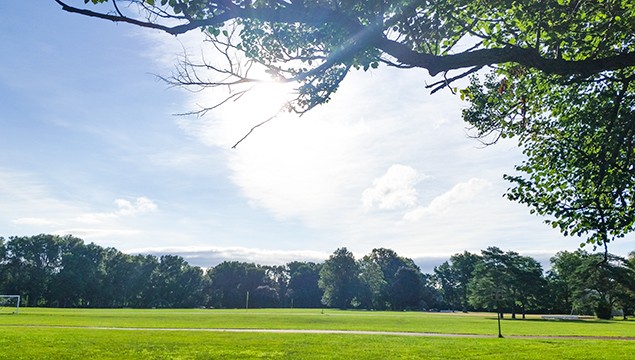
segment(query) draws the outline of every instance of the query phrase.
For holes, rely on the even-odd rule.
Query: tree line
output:
[[[285,307],[310,308],[329,307],[345,309],[394,310],[501,311],[515,316],[530,313],[588,314],[610,319],[617,309],[625,315],[632,314],[635,307],[635,253],[626,258],[589,253],[582,250],[560,252],[551,258],[551,270],[544,272],[540,263],[531,257],[493,247],[482,250],[480,254],[465,252],[452,255],[449,260],[434,268],[431,274],[422,273],[412,259],[401,256],[391,249],[377,248],[358,260],[347,248],[339,248],[322,263],[293,261],[284,265],[268,266],[236,261],[226,261],[208,269],[190,265],[180,256],[129,255],[113,248],[105,248],[75,237],[40,234],[35,236],[0,238],[0,293],[21,295],[25,306],[80,307],[189,308],[193,307],[228,308],[265,308]]]

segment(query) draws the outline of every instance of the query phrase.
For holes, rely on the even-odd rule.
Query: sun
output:
[[[223,145],[232,147],[249,133],[249,143],[253,143],[256,138],[263,140],[262,135],[268,134],[265,138],[269,141],[277,142],[271,137],[285,137],[287,132],[276,127],[277,131],[271,132],[272,123],[278,123],[289,117],[294,116],[285,110],[285,104],[293,99],[294,84],[264,81],[252,84],[248,90],[231,97],[220,106],[216,108],[204,122],[208,124],[207,129],[210,136],[216,139],[215,144],[220,138]],[[270,123],[265,126],[259,127],[265,123]]]
[[[276,82],[263,82],[257,83],[247,91],[240,98],[236,100],[237,109],[243,116],[251,118],[260,118],[264,115],[271,114],[266,117],[272,116],[284,109],[286,103],[292,100],[293,84]]]

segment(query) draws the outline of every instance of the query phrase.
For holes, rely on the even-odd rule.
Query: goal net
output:
[[[19,310],[20,302],[20,295],[0,295],[0,314],[18,314]]]

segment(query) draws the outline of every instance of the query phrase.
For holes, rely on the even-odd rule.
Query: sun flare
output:
[[[236,98],[231,107],[227,107],[223,113],[222,121],[232,135],[233,147],[241,142],[257,128],[272,120],[287,116],[289,115],[284,106],[292,99],[292,94],[293,88],[292,84],[269,82],[264,82],[256,85],[241,96]],[[275,137],[284,135],[277,132],[278,135],[274,134],[269,134],[268,138],[273,135]]]
[[[285,104],[292,99],[293,84],[270,82],[263,82],[256,85],[242,96],[236,100],[236,110],[239,117],[252,119],[252,121],[260,119],[264,120],[275,115],[283,110]]]

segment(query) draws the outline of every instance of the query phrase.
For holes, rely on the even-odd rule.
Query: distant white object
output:
[[[0,313],[4,313],[6,308],[7,310],[14,314],[18,314],[19,310],[20,302],[20,295],[0,295]]]
[[[581,320],[582,318],[581,316],[575,315],[542,315],[541,317],[542,319],[561,320]]]

